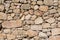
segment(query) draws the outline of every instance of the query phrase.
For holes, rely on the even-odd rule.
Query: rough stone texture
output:
[[[60,34],[60,28],[56,28],[52,29],[52,35],[56,35]]]
[[[47,12],[45,11],[48,11],[48,6],[41,6],[40,5],[39,10]]]
[[[43,21],[42,17],[38,17],[35,21],[35,24],[39,24],[43,22]]]
[[[42,26],[40,25],[31,25],[31,29],[34,30],[42,30]]]
[[[0,12],[0,19],[4,19],[3,20],[7,19],[7,14],[6,14],[2,12]]]
[[[22,25],[22,21],[20,20],[12,20],[10,21],[4,21],[2,24],[3,28],[10,28],[21,27]]]

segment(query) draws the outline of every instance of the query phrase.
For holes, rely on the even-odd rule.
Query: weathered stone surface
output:
[[[39,5],[42,5],[43,3],[43,1],[37,1],[38,6]]]
[[[44,4],[47,5],[53,5],[53,0],[44,0]]]
[[[44,23],[42,24],[43,28],[51,28],[51,27],[49,23]]]
[[[51,36],[50,35],[49,40],[60,40],[60,36]]]
[[[40,25],[31,25],[31,30],[42,30],[42,26]]]
[[[6,38],[6,34],[2,33],[0,34],[0,38]]]
[[[2,27],[5,28],[10,28],[21,27],[22,25],[22,21],[20,20],[13,20],[9,21],[5,21],[2,23]]]
[[[37,35],[37,32],[36,31],[28,30],[27,29],[26,34],[30,37],[32,37]]]
[[[0,5],[0,11],[3,11],[4,9],[4,5]]]
[[[52,35],[56,35],[60,34],[60,28],[56,28],[52,29]]]
[[[60,22],[58,22],[58,27],[60,27]]]
[[[52,9],[48,11],[51,13],[56,13],[58,11],[56,9]]]
[[[50,18],[46,20],[48,23],[52,23],[56,21],[55,20],[54,18]]]
[[[0,19],[4,19],[3,20],[7,19],[7,14],[6,14],[2,12],[0,12]]]
[[[37,5],[36,5],[34,6],[34,10],[36,10],[40,7]]]
[[[28,4],[22,4],[21,9],[30,9],[30,5]]]
[[[40,5],[39,10],[47,12],[45,11],[48,11],[48,6],[41,6]]]
[[[35,19],[35,24],[39,24],[44,22],[43,21],[42,17],[37,17],[39,18]]]

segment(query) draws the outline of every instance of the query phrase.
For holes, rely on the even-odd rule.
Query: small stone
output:
[[[33,14],[33,10],[32,9],[28,11],[30,12],[28,13]]]
[[[60,13],[60,8],[58,8],[57,11],[58,12]]]
[[[35,15],[31,16],[31,20],[35,20],[37,17],[38,16]]]
[[[42,17],[37,17],[39,18],[35,19],[35,24],[39,24],[44,22],[43,21]]]
[[[10,28],[21,27],[22,25],[22,21],[20,20],[13,20],[9,21],[5,21],[2,23],[2,27],[5,28]]]
[[[37,35],[37,32],[36,31],[28,30],[27,29],[26,34],[30,37],[32,37]]]
[[[56,28],[52,29],[52,35],[59,35],[60,33],[60,28]]]
[[[3,11],[4,9],[4,5],[0,5],[0,11]]]
[[[3,20],[7,19],[7,14],[6,14],[2,12],[0,12],[0,19],[4,19]]]
[[[60,36],[50,36],[48,40],[60,40]]]
[[[56,9],[52,9],[48,11],[51,13],[56,13],[57,12]]]
[[[47,37],[47,34],[43,33],[44,32],[39,32],[39,36],[42,37]]]
[[[19,2],[19,0],[12,0],[12,2]]]
[[[60,27],[60,22],[58,22],[58,27]]]
[[[44,4],[47,5],[53,5],[53,0],[44,0]]]
[[[34,6],[34,10],[36,10],[40,7],[37,5],[36,5]]]
[[[51,27],[49,23],[44,23],[42,24],[43,28],[51,28]]]
[[[46,20],[48,23],[52,23],[56,21],[55,20],[54,18],[50,18]]]
[[[38,6],[39,5],[42,5],[44,3],[41,1],[37,1]]]
[[[14,9],[13,12],[16,13],[20,13],[20,9]]]
[[[31,18],[31,15],[29,14],[25,16],[25,19],[28,20]]]
[[[42,30],[42,26],[40,25],[31,25],[31,30]]]
[[[36,3],[36,1],[33,1],[31,4],[35,5]]]
[[[13,19],[12,16],[8,16],[7,18],[8,20],[12,20]]]
[[[10,40],[8,39],[12,40],[10,39],[15,39],[15,35],[11,34],[7,34],[7,39]]]
[[[34,10],[34,14],[38,16],[42,16],[43,14],[43,12],[41,11],[36,10],[35,12]]]
[[[28,4],[22,4],[21,9],[30,9],[30,5]]]
[[[30,0],[33,1],[38,1],[36,0]]]
[[[4,31],[2,32],[7,33],[11,33],[11,30],[9,29],[4,29]]]
[[[45,12],[48,11],[48,6],[40,6],[39,9],[40,10]]]
[[[6,34],[2,33],[0,33],[0,38],[6,38]]]

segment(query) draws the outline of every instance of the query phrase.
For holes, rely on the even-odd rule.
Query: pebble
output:
[[[35,32],[37,31],[27,30],[26,33],[29,37],[33,37],[37,35],[39,33]]]
[[[42,24],[43,28],[51,28],[51,27],[49,23],[44,23]]]
[[[15,39],[15,35],[11,34],[7,34],[7,38],[8,40]]]
[[[48,11],[51,13],[56,13],[57,12],[56,9],[52,9]]]
[[[3,11],[4,9],[4,5],[0,5],[0,11]]]
[[[60,27],[60,22],[58,22],[58,27]]]
[[[42,26],[40,25],[31,25],[31,30],[38,30],[36,31],[41,30],[42,30]]]
[[[0,12],[0,19],[6,20],[7,18],[7,14],[6,14],[2,12]]]
[[[25,16],[25,19],[28,20],[31,18],[31,15],[29,14]]]
[[[53,0],[44,0],[44,4],[47,5],[53,5],[54,1],[53,3]]]
[[[12,2],[19,2],[21,0],[12,0]]]
[[[44,3],[41,1],[37,1],[38,6],[39,5],[42,5]]]
[[[37,5],[36,5],[34,6],[34,10],[36,10],[40,7]]]
[[[56,28],[52,29],[52,35],[59,35],[60,33],[60,28]]]
[[[16,13],[20,13],[20,9],[14,9],[13,12]]]
[[[37,17],[39,18],[35,19],[35,24],[39,24],[44,22],[43,21],[42,17]]]
[[[50,18],[46,20],[48,23],[54,23],[55,21],[55,19],[54,18]]]
[[[2,33],[0,33],[0,38],[3,38],[1,39],[6,38],[6,34]]]
[[[30,9],[30,5],[28,4],[23,4],[21,7],[21,9]]]
[[[5,28],[10,28],[21,27],[22,25],[22,21],[20,20],[13,20],[9,21],[5,21],[2,23],[2,27]]]
[[[48,11],[48,6],[40,6],[39,9],[40,10],[45,12]]]
[[[47,34],[43,33],[44,32],[39,32],[39,37],[45,37],[43,38],[47,37]]]
[[[35,15],[31,16],[31,20],[35,20],[37,17],[38,16]]]
[[[48,40],[60,40],[60,36],[50,36]]]

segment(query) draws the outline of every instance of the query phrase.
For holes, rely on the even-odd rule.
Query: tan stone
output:
[[[7,14],[6,14],[2,12],[0,12],[0,19],[5,19],[3,20],[7,19]]]
[[[58,27],[60,27],[60,22],[58,22]]]
[[[20,20],[13,20],[9,21],[5,21],[2,23],[2,27],[5,28],[9,28],[20,27],[22,26],[22,21]]]
[[[30,30],[26,31],[26,34],[30,37],[36,36],[37,34],[37,32],[35,31]]]
[[[56,28],[52,29],[52,35],[56,35],[60,34],[60,28]]]
[[[8,40],[11,39],[15,39],[15,35],[11,34],[7,34],[7,38]]]
[[[3,11],[4,9],[4,5],[0,5],[0,11]]]
[[[6,35],[2,33],[0,34],[0,38],[6,38]]]
[[[41,1],[37,1],[38,6],[39,5],[42,5],[44,3]]]
[[[19,2],[21,0],[12,0],[12,2]]]
[[[60,36],[51,36],[50,35],[49,40],[60,40]]]
[[[20,9],[14,9],[13,12],[16,13],[20,13]]]
[[[40,5],[39,10],[47,12],[45,11],[48,11],[48,6],[41,6]]]
[[[31,17],[31,20],[35,20],[37,17],[38,16],[34,15]]]
[[[44,23],[42,24],[43,28],[51,28],[51,27],[49,23]]]

